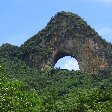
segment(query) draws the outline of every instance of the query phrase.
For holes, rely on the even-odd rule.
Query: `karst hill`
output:
[[[39,69],[49,67],[53,67],[58,60],[59,59],[65,56],[70,56],[75,58],[78,62],[81,71],[94,74],[107,74],[111,71],[112,61],[112,45],[100,37],[96,31],[92,28],[79,16],[70,12],[65,12],[63,11],[58,13],[53,17],[51,19],[45,28],[32,37],[19,47],[13,46],[9,44],[3,44],[0,48],[0,57],[4,57],[3,56],[11,58],[16,57],[20,59],[26,63],[28,65],[33,68]]]
[[[47,26],[37,34],[32,37],[19,47],[7,43],[2,45],[0,48],[0,112],[112,112],[112,68],[111,70],[112,62],[112,44],[107,42],[99,36],[97,32],[93,29],[79,16],[75,14],[68,12],[60,12],[53,16]],[[67,70],[58,68],[53,68],[57,60],[65,56],[69,56],[74,57],[78,61],[80,69],[76,71],[72,70],[72,71]]]

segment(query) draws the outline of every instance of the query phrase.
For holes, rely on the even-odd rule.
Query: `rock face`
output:
[[[61,58],[65,56],[70,56],[75,58],[78,62],[80,70],[81,70],[88,73],[97,74],[101,73],[106,74],[107,74],[107,69],[110,69],[112,65],[112,55],[111,57],[112,51],[112,45],[101,38],[94,29],[93,29],[82,19],[78,15],[68,12],[59,12],[61,13],[57,13],[54,17],[53,16],[47,26],[41,31],[28,40],[22,45],[21,45],[20,49],[22,53],[21,55],[21,59],[23,60],[30,66],[37,69],[42,68],[49,67],[47,66],[53,67],[57,61]]]

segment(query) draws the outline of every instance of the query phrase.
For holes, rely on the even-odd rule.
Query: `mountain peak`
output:
[[[79,65],[79,68],[83,71],[87,72],[88,73],[98,74],[98,71],[102,72],[103,71],[106,75],[106,70],[111,64],[110,58],[111,46],[106,41],[101,38],[95,30],[88,25],[86,21],[85,21],[79,16],[70,12],[66,12],[62,11],[63,12],[59,12],[54,16],[51,19],[48,23],[47,26],[36,35],[31,38],[22,45],[21,48],[23,51],[23,56],[22,54],[23,60],[24,60],[31,66],[35,68],[44,68],[49,67],[47,66],[53,67],[57,61],[65,56],[70,56],[74,58],[78,61]]]
[[[78,61],[80,70],[88,73],[97,74],[103,73],[104,74],[108,74],[108,73],[107,69],[111,67],[111,58],[112,48],[110,44],[101,38],[95,30],[88,25],[86,21],[85,21],[79,16],[70,12],[66,12],[62,11],[63,12],[58,12],[55,16],[51,18],[46,27],[37,34],[32,37],[29,39],[22,45],[18,48],[15,47],[10,45],[6,45],[9,47],[4,47],[5,54],[1,52],[2,55],[13,57],[19,56],[21,60],[26,62],[30,67],[38,69],[42,69],[48,67],[54,67],[55,63],[61,58],[65,56],[70,56],[74,58]],[[7,51],[8,52],[10,53],[8,55]],[[9,52],[9,50],[11,51],[13,52]]]

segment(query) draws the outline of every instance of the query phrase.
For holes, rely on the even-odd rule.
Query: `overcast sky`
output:
[[[35,34],[39,32],[38,31],[45,27],[48,22],[52,16],[54,16],[57,12],[64,11],[69,11],[78,14],[85,20],[86,20],[89,25],[91,25],[91,27],[95,28],[98,33],[109,42],[111,42],[112,44],[112,0],[65,0],[0,0],[0,45],[2,45],[4,43],[11,43],[11,44],[20,46],[22,44],[29,38]],[[68,58],[63,59],[61,63],[56,65],[57,67],[59,66],[62,68],[74,69],[74,67],[75,66],[77,70],[77,62],[69,57],[70,58],[66,57]],[[73,67],[73,68],[69,68],[72,67]]]

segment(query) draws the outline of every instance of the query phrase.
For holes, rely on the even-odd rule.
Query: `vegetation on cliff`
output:
[[[104,71],[98,67],[98,66],[102,65],[100,60],[102,60],[103,57],[106,64],[107,62],[107,66],[110,66],[110,60],[111,44],[110,44],[100,37],[96,31],[88,25],[86,21],[85,21],[79,16],[70,12],[66,12],[62,11],[62,12],[57,13],[49,22],[46,27],[37,34],[32,37],[26,41],[23,45],[20,46],[19,50],[21,59],[27,63],[30,67],[37,68],[43,68],[47,65],[49,66],[53,66],[55,62],[55,59],[57,59],[59,52],[63,53],[64,55],[67,54],[72,55],[70,56],[80,57],[81,62],[79,63],[83,63],[82,61],[86,60],[85,63],[86,66],[87,64],[87,67],[80,67],[85,69],[85,71],[89,71],[88,73],[94,72],[91,69],[93,69],[95,70],[96,74],[98,70]],[[90,57],[82,59],[82,55],[85,55],[83,54],[85,54],[89,55],[90,53],[93,59],[93,56],[99,60],[95,61],[99,63],[96,63],[92,61],[90,62]],[[88,62],[89,63],[93,63],[93,66],[90,65],[88,67]],[[91,66],[91,68],[90,70],[89,68]],[[82,66],[84,65],[79,65]],[[88,49],[87,47],[88,45]]]
[[[112,74],[104,75],[83,73],[83,72],[79,70],[77,71],[73,71],[63,70],[56,68],[38,69],[39,65],[37,64],[41,64],[45,58],[49,58],[51,52],[48,46],[46,41],[48,41],[51,36],[51,32],[47,30],[51,28],[58,33],[57,27],[61,28],[60,26],[51,27],[54,25],[58,25],[56,19],[57,18],[52,18],[45,29],[44,29],[36,35],[35,35],[24,43],[24,44],[19,47],[8,44],[3,44],[0,48],[0,112],[112,112]],[[76,26],[81,32],[82,28],[84,29],[88,29],[87,35],[91,35],[98,36],[98,34],[84,21],[80,17],[69,12],[61,12],[54,17],[63,16],[74,21],[72,26]],[[72,28],[67,28],[69,29],[65,29],[65,32],[72,35],[76,29]],[[37,63],[36,69],[32,67],[35,62]],[[107,52],[111,51],[111,44],[109,47],[109,51],[105,51]],[[103,41],[103,43],[108,44]]]

